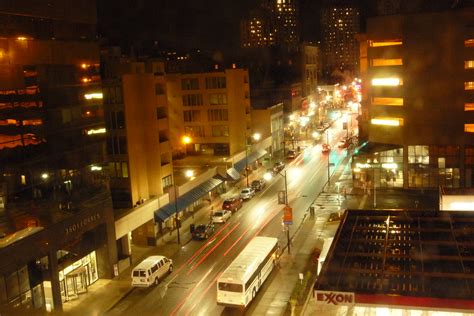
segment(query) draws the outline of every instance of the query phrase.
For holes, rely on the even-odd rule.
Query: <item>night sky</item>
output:
[[[246,18],[250,10],[259,6],[260,1],[256,0],[142,0],[135,1],[126,0],[98,0],[98,25],[101,36],[109,39],[109,43],[124,47],[133,45],[139,48],[144,41],[150,43],[157,41],[160,48],[175,48],[179,50],[200,49],[210,51],[220,50],[226,52],[231,52],[239,47],[240,41],[240,22],[242,18]],[[299,0],[302,14],[302,38],[307,41],[316,41],[319,37],[319,12],[320,0]]]

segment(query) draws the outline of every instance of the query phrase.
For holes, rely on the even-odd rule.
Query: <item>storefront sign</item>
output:
[[[65,230],[66,235],[73,233],[80,230],[85,227],[86,227],[95,222],[100,220],[102,218],[101,217],[100,213],[96,213],[87,216],[72,224],[66,227]]]
[[[315,291],[315,294],[316,302],[320,304],[344,305],[350,305],[355,304],[355,294],[351,292],[344,292],[324,291]]]

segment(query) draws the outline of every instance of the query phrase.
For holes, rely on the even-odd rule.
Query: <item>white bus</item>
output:
[[[263,283],[272,271],[278,256],[278,239],[270,237],[262,237],[258,236],[253,239],[249,243],[227,268],[222,274],[217,281],[217,304],[227,306],[245,308],[253,299]]]

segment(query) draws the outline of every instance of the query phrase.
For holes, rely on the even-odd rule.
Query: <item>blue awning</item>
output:
[[[260,149],[259,150],[252,152],[246,157],[234,164],[233,168],[235,168],[239,173],[243,171],[245,168],[247,163],[250,164],[254,162],[258,159],[264,156],[267,152],[266,150]]]
[[[163,221],[174,215],[177,212],[181,211],[194,202],[198,200],[223,182],[221,179],[212,178],[204,182],[181,196],[178,197],[176,201],[172,201],[159,209],[154,213],[155,217],[155,221]]]
[[[240,173],[234,168],[230,168],[226,170],[226,173],[234,180],[239,180],[240,178]]]

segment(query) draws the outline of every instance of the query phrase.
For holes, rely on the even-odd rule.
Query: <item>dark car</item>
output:
[[[222,207],[225,210],[229,210],[233,212],[234,212],[241,208],[243,204],[243,202],[241,198],[239,197],[234,197],[224,200]]]
[[[281,171],[285,168],[285,164],[284,163],[280,161],[281,162],[275,162],[273,169],[274,173],[277,173]]]
[[[251,186],[256,192],[260,191],[265,188],[266,183],[264,179],[260,179],[252,181]]]
[[[202,240],[206,239],[214,233],[215,229],[215,225],[212,222],[208,224],[201,224],[196,226],[192,232],[192,235],[193,239]]]
[[[286,156],[287,159],[292,160],[290,159],[295,159],[297,155],[296,151],[294,150],[288,150]]]

